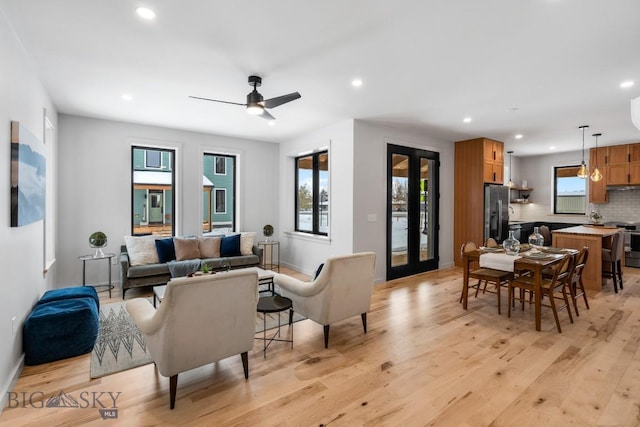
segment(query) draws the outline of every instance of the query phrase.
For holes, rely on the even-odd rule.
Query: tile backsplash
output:
[[[618,191],[608,191],[608,198],[609,202],[605,204],[588,204],[587,209],[587,213],[591,210],[591,206],[595,207],[599,213],[603,216],[603,222],[636,222],[640,223],[640,189],[636,190]],[[552,210],[550,203],[545,203],[537,200],[533,203],[524,205],[510,204],[514,210],[510,218],[511,220],[534,221],[546,221],[580,223],[588,223],[588,217],[581,215],[554,215],[550,213]]]
[[[625,191],[608,191],[608,198],[609,202],[606,204],[595,204],[593,205],[603,217],[604,222],[614,222],[618,221],[631,222],[640,222],[640,190],[629,190]]]

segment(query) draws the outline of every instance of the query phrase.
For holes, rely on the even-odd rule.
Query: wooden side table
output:
[[[112,284],[111,259],[115,257],[115,253],[106,253],[100,256],[88,255],[84,255],[77,258],[83,263],[82,272],[82,285],[87,287],[86,280],[86,261],[101,260],[106,259],[108,264],[108,285],[102,285],[98,284],[94,285],[87,285],[95,287],[104,286],[108,286],[109,296],[111,299],[111,291],[114,287]]]
[[[280,270],[280,241],[268,240],[270,241],[262,241],[258,242],[258,247],[263,246],[263,256],[262,263],[261,267],[266,270],[273,270],[277,269],[278,273]],[[277,253],[277,258],[275,253],[275,252]]]

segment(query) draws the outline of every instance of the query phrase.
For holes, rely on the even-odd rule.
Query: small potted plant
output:
[[[524,202],[527,203],[529,198],[529,194],[527,193],[526,193],[522,195]]]

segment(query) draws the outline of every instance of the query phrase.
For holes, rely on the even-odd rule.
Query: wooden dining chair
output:
[[[539,232],[544,238],[544,246],[550,246],[552,243],[552,238],[549,227],[545,225],[541,225],[540,227],[539,225]]]
[[[484,281],[483,293],[488,292],[497,294],[498,313],[501,314],[501,288],[508,286],[509,280],[513,278],[513,273],[505,271],[497,270],[486,268],[480,268],[478,263],[469,267],[469,279],[477,279],[477,283],[468,287],[468,293],[473,287],[476,291],[474,296],[477,297],[480,289]],[[461,247],[461,257],[464,257],[465,252],[476,250],[477,246],[472,242],[465,242]],[[486,290],[487,283],[491,283],[495,285],[495,290]],[[463,289],[460,298],[460,302],[462,302],[464,290]]]
[[[551,307],[552,309],[558,332],[562,333],[558,315],[558,311],[566,308],[571,322],[573,324],[573,319],[569,305],[569,300],[567,294],[567,282],[570,280],[573,268],[573,257],[567,253],[555,267],[553,277],[549,279],[542,277],[540,290],[542,299],[546,295],[549,299],[549,304],[543,304],[544,306]],[[509,281],[508,288],[508,296],[509,300],[508,309],[508,317],[511,317],[511,308],[515,301],[514,287],[532,293],[536,292],[535,277],[530,275],[523,275]],[[521,291],[519,299],[521,301],[523,310],[525,300]],[[556,299],[562,299],[564,305],[558,306],[556,305]],[[563,293],[561,297],[556,294],[559,292]]]
[[[577,300],[582,296],[584,300],[587,310],[589,306],[582,278],[583,273],[588,257],[588,247],[584,246],[576,256],[571,278],[568,282],[569,289],[576,315],[579,316],[579,313],[577,305]]]
[[[611,241],[611,247],[602,247],[602,260],[603,266],[602,277],[609,277],[613,279],[614,288],[614,292],[618,294],[618,279],[620,289],[623,289],[622,274],[622,258],[624,255],[624,230],[620,230],[613,235]]]

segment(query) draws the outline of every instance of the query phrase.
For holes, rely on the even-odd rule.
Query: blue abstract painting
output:
[[[44,219],[45,213],[46,171],[46,161],[44,144],[17,121],[11,121],[11,227],[17,227],[26,225]]]

